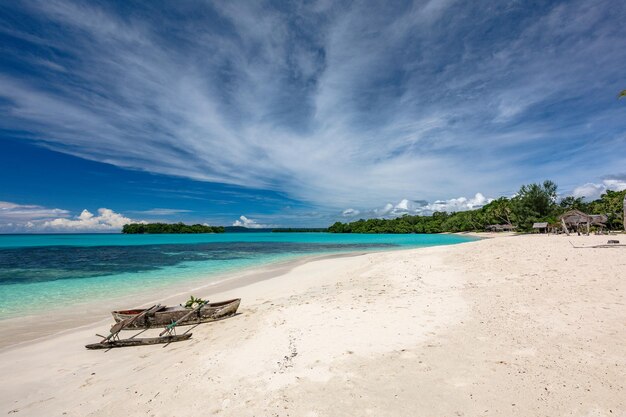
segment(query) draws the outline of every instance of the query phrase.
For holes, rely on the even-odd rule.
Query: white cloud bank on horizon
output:
[[[4,223],[9,222],[23,223],[35,220],[69,216],[69,211],[56,208],[52,208],[52,209],[37,205],[22,205],[4,201],[0,201],[0,222]]]
[[[273,227],[273,226],[265,224],[260,224],[254,220],[247,217],[243,215],[241,215],[239,219],[234,221],[231,226],[236,226],[250,228],[269,228]]]
[[[481,193],[476,193],[473,197],[469,198],[463,197],[454,198],[446,200],[438,200],[432,203],[418,208],[422,212],[433,212],[437,211],[440,212],[444,211],[449,212],[465,211],[479,208],[489,203],[495,199],[491,198],[487,198]]]
[[[518,1],[504,1],[477,8],[472,2],[426,1],[398,5],[390,3],[306,3],[277,8],[262,2],[207,2],[179,10],[174,20],[151,7],[122,14],[112,3],[83,3],[67,0],[6,3],[9,10],[32,19],[32,25],[7,23],[6,35],[31,44],[30,51],[57,51],[45,67],[8,43],[4,53],[31,69],[26,77],[14,72],[0,73],[1,123],[6,129],[25,130],[43,146],[80,157],[142,171],[278,191],[321,208],[370,207],[409,196],[430,201],[476,189],[490,195],[510,192],[525,183],[547,179],[576,183],[620,170],[626,163],[626,156],[614,150],[626,148],[624,103],[615,101],[626,60],[621,23],[626,15],[624,5],[608,0],[589,2],[582,0],[530,6]],[[401,202],[378,210],[382,216],[404,211]],[[468,201],[432,203],[464,207]],[[220,25],[202,19],[214,15]]]
[[[146,222],[142,220],[134,220],[107,208],[99,208],[96,215],[84,209],[78,216],[71,218],[68,210],[56,208],[49,208],[37,205],[24,205],[0,200],[0,233],[73,232],[112,232],[119,231],[124,224],[134,222]],[[477,209],[494,200],[479,192],[472,197],[461,197],[433,201],[402,199],[397,204],[387,203],[381,207],[373,209],[357,209],[352,207],[335,214],[329,213],[319,216],[315,212],[315,217],[320,224],[315,224],[316,227],[329,225],[338,220],[359,216],[366,218],[392,218],[407,214],[429,215],[436,211],[456,212]],[[588,183],[575,187],[573,191],[564,193],[562,197],[572,195],[576,197],[584,197],[590,200],[596,199],[607,190],[620,191],[626,189],[626,174],[604,178],[601,183]],[[280,223],[281,215],[266,215],[262,216],[265,222],[261,223],[244,215],[235,220],[231,225],[251,228],[268,228],[285,226]],[[178,214],[189,212],[183,209],[164,209],[156,208],[142,211],[133,211],[133,213]],[[299,215],[288,220],[295,223],[289,226],[298,226],[298,221],[307,220],[306,216]]]
[[[377,217],[381,218],[398,217],[407,214],[412,214],[429,215],[436,211],[441,212],[454,212],[471,210],[479,208],[494,200],[491,198],[487,198],[481,193],[476,193],[473,197],[469,198],[463,197],[453,198],[445,200],[438,200],[432,203],[425,201],[417,201],[406,199],[400,200],[397,204],[387,203],[385,206],[369,211],[367,217]],[[344,211],[353,210],[359,213],[359,210],[348,209]]]
[[[616,191],[621,191],[626,189],[626,178],[612,177],[604,178],[601,183],[587,183],[577,187],[573,190],[572,195],[575,197],[582,197],[588,200],[594,200],[599,198],[601,194],[606,193],[607,190]]]
[[[42,226],[45,229],[49,229],[57,231],[111,231],[120,230],[124,224],[133,223],[134,221],[110,209],[104,208],[97,209],[98,215],[95,215],[87,210],[83,210],[80,215],[74,219],[60,218],[44,222]]]
[[[24,205],[8,202],[0,202],[0,232],[11,233],[64,232],[113,232],[121,230],[123,225],[135,221],[107,208],[99,208],[96,215],[85,209],[78,216],[71,218],[68,210],[54,208],[52,209],[36,205]]]

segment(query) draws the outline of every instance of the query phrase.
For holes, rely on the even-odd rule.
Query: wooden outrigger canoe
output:
[[[124,330],[134,330],[139,329],[163,327],[175,322],[180,326],[191,325],[219,320],[234,315],[239,307],[241,299],[233,299],[220,302],[210,303],[205,304],[193,314],[189,315],[192,310],[181,306],[170,307],[162,306],[155,310],[144,314],[146,309],[121,310],[112,312],[113,317],[117,323],[134,317],[139,315],[140,316],[122,329]]]
[[[114,339],[113,339],[97,343],[89,344],[85,346],[88,349],[107,349],[121,347],[127,347],[158,344],[164,344],[187,340],[192,336],[192,332],[179,335],[170,335],[157,337],[145,338]]]
[[[192,336],[191,332],[180,335],[175,335],[175,328],[178,324],[199,311],[206,303],[204,303],[193,309],[189,309],[188,313],[181,317],[179,320],[171,322],[159,335],[159,337],[139,338],[131,337],[123,340],[119,336],[120,332],[140,319],[161,309],[161,305],[157,304],[133,316],[122,320],[113,325],[108,336],[96,335],[103,339],[98,343],[89,344],[85,346],[88,349],[109,349],[113,348],[159,344],[167,344],[180,341],[187,340]],[[143,333],[142,330],[139,334]]]

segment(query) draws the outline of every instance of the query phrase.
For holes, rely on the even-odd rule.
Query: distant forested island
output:
[[[329,230],[326,228],[249,228],[241,226],[225,226],[224,228],[226,233],[290,233],[313,232],[326,232]]]
[[[274,233],[310,233],[312,232],[317,233],[324,232],[328,232],[328,228],[275,228],[271,230]]]
[[[248,228],[240,226],[211,226],[199,224],[189,225],[182,223],[169,224],[167,223],[131,223],[123,226],[122,233],[127,234],[182,234],[205,233],[267,233],[272,232],[276,233],[317,232],[327,232],[328,228]]]
[[[513,198],[500,197],[479,209],[452,213],[436,212],[429,216],[407,215],[393,219],[363,219],[348,223],[337,222],[329,227],[328,231],[334,233],[430,233],[484,231],[489,225],[506,225],[514,227],[518,231],[530,231],[534,222],[543,222],[558,228],[558,216],[570,210],[579,210],[588,214],[602,214],[607,216],[606,227],[611,230],[619,230],[623,228],[623,202],[626,195],[626,190],[617,192],[609,190],[598,199],[591,202],[585,202],[582,198],[568,197],[558,200],[557,185],[551,181],[546,181],[542,184],[523,185]]]
[[[189,225],[182,223],[176,223],[172,224],[164,223],[131,223],[123,226],[122,233],[127,234],[189,234],[212,233],[224,233],[224,227],[218,226],[211,226],[199,224]]]

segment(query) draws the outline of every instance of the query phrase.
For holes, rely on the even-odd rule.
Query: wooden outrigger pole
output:
[[[162,337],[166,334],[172,334],[172,332],[177,325],[192,315],[198,313],[198,311],[208,303],[208,301],[203,301],[205,302],[200,303],[197,307],[192,310],[179,319],[166,326],[164,330],[158,335]]]
[[[86,349],[107,349],[119,347],[124,347],[146,345],[159,344],[175,342],[189,339],[193,335],[190,333],[179,335],[171,334],[177,323],[173,323],[167,326],[166,330],[157,337],[147,338],[136,338],[132,337],[127,339],[119,339],[119,332],[140,318],[157,310],[162,306],[157,304],[139,314],[128,319],[120,321],[111,327],[110,334],[107,336],[96,335],[104,338],[100,342],[86,345]],[[166,336],[164,336],[165,333],[170,333]]]

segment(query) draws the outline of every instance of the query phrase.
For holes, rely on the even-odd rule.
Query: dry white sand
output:
[[[626,249],[574,249],[570,244],[606,243],[607,237],[515,236],[450,246],[389,252],[308,262],[276,277],[210,296],[214,300],[236,296],[243,297],[240,316],[194,328],[192,340],[173,344],[88,352],[82,345],[95,341],[94,332],[106,332],[106,326],[86,327],[44,340],[7,349],[0,353],[0,413],[18,416],[192,416],[207,415],[242,416],[571,416],[626,416]]]

